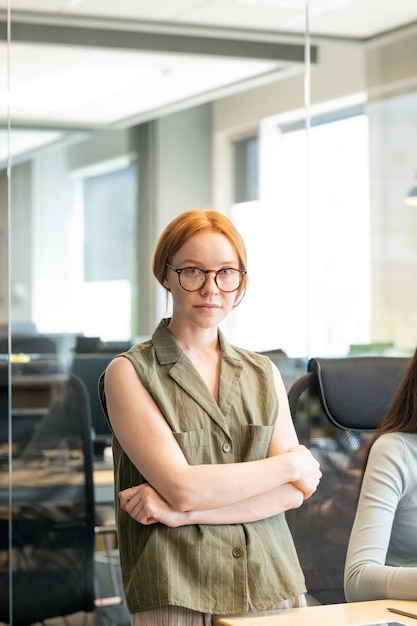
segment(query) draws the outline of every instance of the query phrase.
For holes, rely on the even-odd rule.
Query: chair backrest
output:
[[[94,491],[92,465],[91,418],[87,392],[83,383],[75,376],[70,376],[60,395],[43,417],[33,437],[20,456],[14,460],[11,474],[12,504],[9,523],[9,494],[6,476],[1,479],[0,490],[0,621],[20,626],[26,626],[50,618],[72,614],[77,611],[94,611]],[[12,572],[12,613],[10,614],[9,567]],[[11,549],[9,550],[9,530],[11,530]]]
[[[94,450],[97,457],[102,456],[103,449],[111,444],[111,437],[112,435],[109,424],[102,409],[98,393],[98,384],[99,378],[115,354],[109,354],[92,353],[90,354],[75,354],[72,364],[71,372],[80,378],[84,383],[87,389],[90,406],[92,424],[94,441]]]
[[[294,383],[288,394],[291,411],[300,442],[307,446],[320,462],[323,476],[318,489],[299,509],[287,512],[287,520],[291,530],[306,579],[308,593],[322,604],[345,602],[343,586],[343,576],[347,545],[356,509],[364,458],[370,440],[383,417],[390,401],[411,359],[392,357],[352,357],[335,359],[315,358],[308,362],[308,372]]]
[[[289,358],[284,351],[279,349],[273,350],[263,351],[259,353],[268,356],[277,367],[282,377],[287,392],[289,391],[293,383],[305,372],[306,366],[306,360],[303,358]]]

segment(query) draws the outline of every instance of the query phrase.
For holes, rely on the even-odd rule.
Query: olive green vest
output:
[[[128,608],[131,613],[166,605],[175,605],[210,614],[231,614],[268,608],[282,600],[305,592],[304,579],[284,514],[253,523],[226,525],[194,525],[172,528],[159,524],[146,526],[139,524],[121,510],[116,496],[116,514],[123,581]],[[274,386],[271,364],[268,357],[232,347],[219,332],[222,355],[218,405],[197,371],[178,345],[167,327],[169,320],[162,320],[150,341],[135,346],[123,355],[133,363],[143,384],[156,401],[172,430],[189,464],[216,464],[258,460],[266,457],[278,411],[278,401]],[[113,437],[115,492],[145,481],[123,451],[118,441]],[[104,407],[105,402],[102,380],[100,388]],[[163,454],[155,442],[155,454]]]

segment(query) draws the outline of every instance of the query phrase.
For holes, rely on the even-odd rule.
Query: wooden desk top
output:
[[[84,478],[83,471],[70,471],[70,468],[59,466],[42,467],[37,465],[33,466],[28,464],[24,467],[13,467],[11,478],[11,485],[9,483],[10,477],[8,472],[0,472],[0,506],[8,503],[8,492],[10,485],[13,489],[13,498],[16,503],[26,502],[27,496],[34,491],[26,486],[35,484],[46,489],[51,486],[55,490],[57,484],[62,486],[61,496],[67,498],[71,488],[77,489],[83,482]],[[94,469],[93,476],[95,496],[96,503],[105,504],[114,504],[114,476],[112,466],[104,466],[99,469]]]
[[[113,487],[114,483],[114,476],[113,469],[110,465],[110,467],[104,467],[99,469],[95,468],[93,474],[94,484],[98,486],[109,486]]]
[[[417,601],[383,600],[366,602],[314,606],[277,611],[268,611],[255,613],[248,617],[229,617],[217,618],[214,622],[214,626],[264,626],[299,626],[303,623],[307,626],[348,626],[370,624],[382,624],[396,622],[410,626],[417,626],[417,619],[406,617],[387,611],[387,607],[397,608],[417,614]]]

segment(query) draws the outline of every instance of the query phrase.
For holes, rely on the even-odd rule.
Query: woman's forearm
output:
[[[194,524],[229,524],[254,522],[300,506],[304,499],[303,493],[292,484],[288,484],[280,486],[262,494],[228,505],[205,510],[178,511],[171,505],[150,485],[146,483],[125,490],[119,493],[120,502],[123,509],[137,521],[143,524],[148,525],[159,522],[170,527],[176,527]]]
[[[194,524],[224,524],[247,523],[256,521],[270,517],[294,508],[298,508],[304,501],[304,494],[292,484],[284,484],[272,490],[227,506],[203,511],[193,511],[182,513],[183,517],[179,525]]]
[[[304,497],[308,497],[316,490],[320,475],[318,463],[314,460],[309,451],[302,446],[298,446],[292,451],[257,461],[243,463],[215,465],[184,466],[183,471],[169,477],[169,484],[161,484],[161,493],[177,511],[204,510],[219,508],[258,496],[292,482],[303,493]],[[157,481],[154,485],[159,489]]]

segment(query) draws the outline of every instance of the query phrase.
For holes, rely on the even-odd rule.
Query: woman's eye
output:
[[[227,276],[231,275],[232,271],[232,269],[230,268],[222,268],[224,269],[220,269],[217,273],[222,276]]]
[[[202,273],[201,272],[198,268],[191,267],[184,269],[184,273],[185,273],[189,276],[197,276]]]

